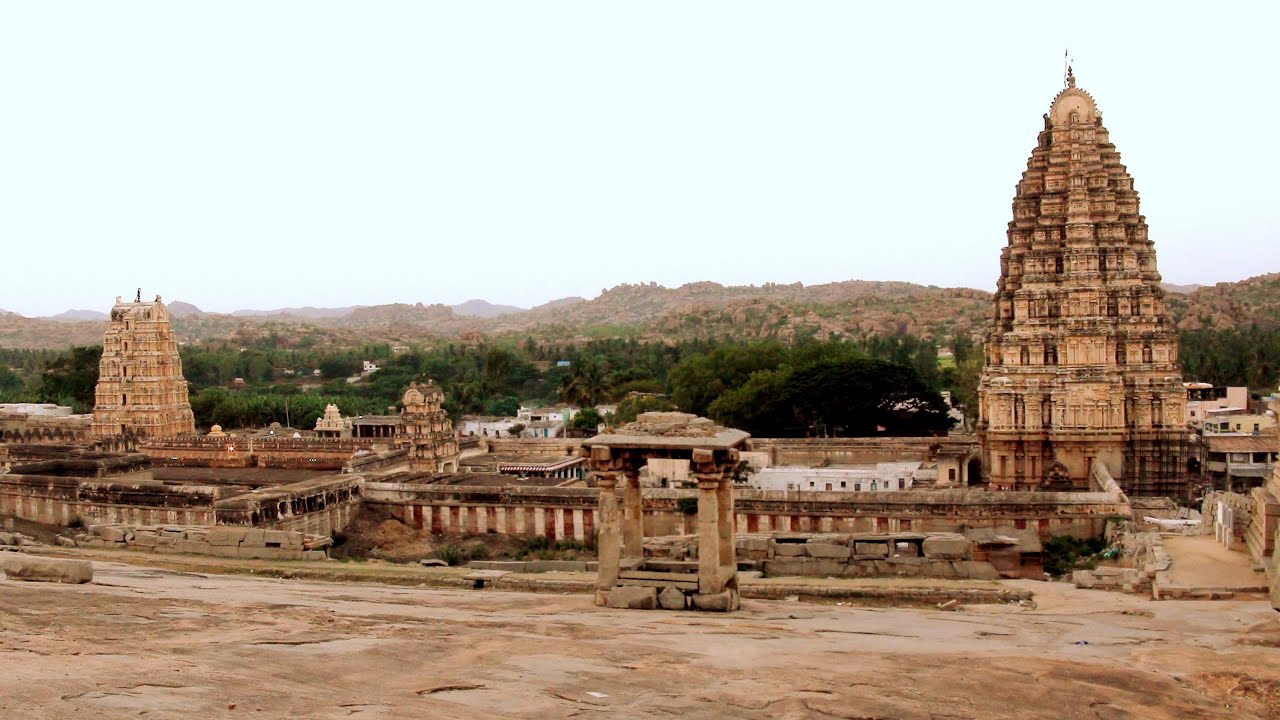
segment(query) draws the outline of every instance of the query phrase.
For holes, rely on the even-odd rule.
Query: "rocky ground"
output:
[[[1280,713],[1280,618],[1264,601],[1162,602],[1047,583],[1010,583],[1035,590],[1037,606],[1001,605],[968,606],[959,611],[851,607],[746,599],[743,611],[730,615],[610,610],[593,607],[586,595],[453,590],[195,573],[98,562],[94,584],[73,586],[0,581],[0,718],[33,718],[388,718],[557,717],[668,718],[1050,718],[1277,718]]]

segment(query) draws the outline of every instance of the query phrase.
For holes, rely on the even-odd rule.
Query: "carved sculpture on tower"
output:
[[[165,438],[194,432],[194,419],[168,310],[157,295],[155,302],[142,302],[140,296],[133,302],[124,302],[117,296],[104,337],[92,424],[92,434],[97,437]]]
[[[1185,392],[1181,385],[1176,334],[1161,290],[1155,250],[1130,176],[1108,134],[1094,100],[1068,75],[1067,87],[1056,96],[1015,194],[995,301],[994,321],[986,337],[985,362],[979,389],[979,432],[988,482],[996,489],[1088,489],[1092,462],[1101,461],[1127,492],[1140,495],[1181,495],[1186,487]]]

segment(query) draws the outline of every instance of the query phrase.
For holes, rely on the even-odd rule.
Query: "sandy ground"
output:
[[[735,615],[610,610],[593,607],[587,596],[430,589],[198,574],[98,562],[94,585],[72,586],[0,581],[0,718],[473,718],[891,718],[907,720],[977,718],[1280,718],[1280,616],[1264,602],[1165,602],[1027,581],[1037,594],[1038,607],[972,606],[959,612],[851,607],[751,600]]]
[[[1260,587],[1265,593],[1268,583],[1264,575],[1253,572],[1251,559],[1241,542],[1233,549],[1227,549],[1215,540],[1213,536],[1187,536],[1167,535],[1161,539],[1173,562],[1170,572],[1170,579],[1174,585],[1194,587]]]

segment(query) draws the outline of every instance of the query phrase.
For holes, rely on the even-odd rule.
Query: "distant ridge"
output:
[[[828,339],[911,333],[946,344],[957,334],[980,338],[992,312],[992,293],[983,290],[926,286],[903,282],[854,280],[808,286],[798,283],[732,287],[704,281],[671,288],[652,283],[624,284],[605,290],[596,298],[566,297],[526,310],[475,299],[458,305],[402,303],[342,308],[289,308],[271,311],[243,310],[233,314],[205,312],[190,303],[170,302],[175,331],[184,343],[227,343],[239,348],[260,340],[279,348],[325,346],[344,349],[374,343],[406,345],[516,337],[549,343],[581,343],[593,338],[631,338],[644,342],[668,343],[684,339]],[[1166,295],[1169,309],[1180,330],[1257,325],[1265,329],[1280,328],[1280,273],[1180,292],[1188,286],[1172,286]],[[92,311],[69,311],[56,317],[30,318],[0,310],[0,347],[56,349],[102,342],[106,314]]]
[[[472,299],[460,304],[451,306],[452,311],[460,316],[490,318],[510,314],[524,312],[526,309],[513,306],[494,304],[482,299]]]
[[[74,310],[68,310],[53,316],[49,316],[49,319],[60,322],[97,321],[106,321],[108,318],[108,314],[104,312],[84,309],[78,309]]]

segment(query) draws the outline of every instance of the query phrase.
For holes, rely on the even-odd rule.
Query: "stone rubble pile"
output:
[[[1112,566],[1075,570],[1072,574],[1072,583],[1078,588],[1107,590],[1148,595],[1152,593],[1153,584],[1165,578],[1173,562],[1164,547],[1159,531],[1122,533],[1117,536],[1120,550],[1119,556],[1122,566]]]
[[[42,545],[35,538],[16,532],[0,532],[0,547],[24,547],[37,546]]]

